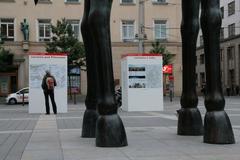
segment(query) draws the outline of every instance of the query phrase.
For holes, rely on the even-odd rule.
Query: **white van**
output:
[[[15,93],[12,93],[7,96],[6,101],[7,104],[13,104],[22,103],[23,101],[23,93],[24,95],[24,102],[27,103],[28,103],[29,91],[29,87],[25,87],[27,88],[24,88],[20,90]]]

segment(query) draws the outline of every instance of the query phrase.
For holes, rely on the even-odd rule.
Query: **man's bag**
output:
[[[54,79],[51,77],[47,77],[46,82],[48,90],[53,90],[54,88]]]

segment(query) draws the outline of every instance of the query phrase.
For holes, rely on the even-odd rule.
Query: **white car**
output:
[[[10,104],[14,104],[21,103],[23,102],[23,93],[24,95],[24,102],[26,103],[28,103],[29,92],[29,88],[27,87],[25,88],[24,88],[16,92],[17,93],[12,93],[8,95],[6,99],[6,103]]]

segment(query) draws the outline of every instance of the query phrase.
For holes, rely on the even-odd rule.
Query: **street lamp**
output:
[[[138,52],[140,53],[144,53],[144,39],[146,39],[145,28],[144,29],[145,25],[145,17],[144,4],[146,0],[139,0],[139,4],[138,17],[138,34],[136,36],[136,40],[137,38],[139,42],[138,45]]]

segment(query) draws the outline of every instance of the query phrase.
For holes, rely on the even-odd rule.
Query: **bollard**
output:
[[[74,104],[76,104],[76,92],[74,92]]]
[[[170,102],[172,102],[173,96],[173,91],[171,89],[169,94],[170,98]]]
[[[24,106],[24,92],[21,94],[23,95],[22,100],[22,106]]]

